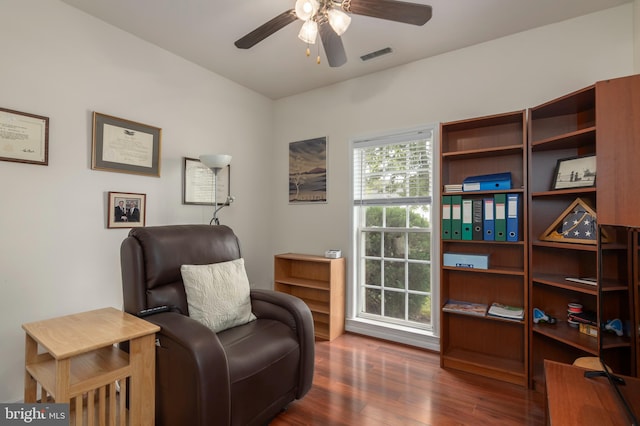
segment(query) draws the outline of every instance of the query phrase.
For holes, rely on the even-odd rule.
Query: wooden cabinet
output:
[[[618,225],[640,227],[640,198],[637,194],[640,187],[640,174],[638,170],[640,158],[640,75],[626,77],[598,82],[595,87],[596,93],[597,138],[596,143],[598,148],[597,165],[597,182],[598,220],[600,224]]]
[[[333,259],[318,256],[290,253],[275,255],[274,266],[274,289],[301,298],[309,307],[313,315],[316,338],[331,340],[344,333],[345,315],[345,258]]]
[[[638,201],[624,194],[622,179],[630,178],[640,184],[640,174],[633,170],[632,152],[640,148],[626,146],[627,142],[634,144],[634,137],[627,138],[633,120],[631,106],[640,104],[627,90],[631,81],[638,81],[636,76],[631,80],[598,83],[530,109],[529,114],[529,242],[529,297],[531,309],[538,308],[557,319],[557,324],[532,323],[530,329],[530,385],[538,389],[544,389],[544,359],[571,363],[578,357],[603,355],[612,368],[622,374],[632,374],[631,361],[633,356],[629,339],[614,338],[600,330],[597,337],[581,333],[577,324],[567,318],[569,303],[581,304],[583,312],[591,313],[596,324],[605,319],[630,318],[633,308],[628,304],[633,288],[629,284],[629,257],[631,240],[626,231],[613,227],[603,227],[603,234],[591,232],[587,242],[563,237],[568,231],[564,219],[578,200],[595,212],[598,224],[631,224],[629,211]],[[553,185],[559,177],[559,160],[595,155],[597,167],[597,183],[588,184],[587,170],[576,170],[578,177],[572,182],[559,188]],[[576,283],[565,278],[598,277],[598,285]]]
[[[488,305],[495,302],[524,308],[525,320],[509,320],[488,316],[472,316],[464,313],[441,310],[441,366],[478,374],[525,386],[528,378],[527,345],[528,334],[527,329],[528,306],[527,295],[527,211],[525,207],[527,174],[526,161],[526,123],[525,110],[508,113],[441,124],[441,140],[440,165],[442,186],[440,196],[459,196],[464,200],[485,200],[500,195],[518,194],[519,240],[514,242],[465,239],[451,234],[451,239],[441,238],[441,253],[457,253],[489,256],[488,269],[480,269],[450,266],[442,266],[440,272],[441,282],[440,293],[443,306],[451,300]],[[443,189],[452,184],[462,184],[466,177],[505,172],[511,173],[511,189],[447,192]]]

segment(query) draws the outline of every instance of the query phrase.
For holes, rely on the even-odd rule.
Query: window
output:
[[[418,329],[431,330],[434,326],[434,317],[432,278],[432,190],[433,169],[432,152],[434,128],[430,127],[372,140],[353,142],[354,261],[355,301],[356,317]]]

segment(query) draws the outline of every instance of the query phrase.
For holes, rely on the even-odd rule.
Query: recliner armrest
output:
[[[260,318],[267,318],[277,320],[289,325],[297,334],[301,349],[300,378],[296,399],[300,399],[310,390],[313,380],[315,352],[315,341],[313,317],[309,308],[300,298],[284,293],[262,289],[251,289],[250,294],[253,314]]]
[[[231,413],[229,374],[225,352],[216,334],[206,326],[187,316],[172,311],[149,316],[144,319],[161,327],[157,335],[159,346],[156,350],[158,367],[157,391],[167,393],[170,397],[163,400],[173,400],[172,407],[156,407],[162,412],[164,421],[171,425],[171,419],[184,419],[192,416],[198,422],[192,424],[229,424]],[[185,413],[175,413],[175,409],[190,407],[195,411],[185,417]],[[214,405],[206,401],[218,401]]]

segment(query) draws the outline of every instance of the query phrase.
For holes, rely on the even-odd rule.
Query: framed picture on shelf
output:
[[[108,208],[107,212],[108,218],[108,228],[126,228],[141,227],[145,226],[146,210],[146,194],[134,193],[108,192]]]
[[[94,112],[93,117],[92,162],[92,169],[159,177],[160,171],[161,129],[132,121]]]
[[[0,160],[41,165],[48,165],[48,150],[49,118],[37,115],[1,108],[0,109]]]
[[[214,202],[213,188],[214,182],[214,175],[212,170],[201,162],[200,159],[184,157],[183,172],[183,204],[204,205],[208,205],[213,206]],[[216,181],[217,199],[216,201],[219,206],[227,203],[230,196],[230,165],[218,172]]]
[[[589,155],[587,156],[581,156],[566,158],[558,160],[553,181],[552,190],[575,188],[591,187],[595,186],[596,176],[596,155]]]

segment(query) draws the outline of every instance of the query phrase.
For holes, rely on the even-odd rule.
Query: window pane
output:
[[[364,232],[365,246],[365,256],[380,257],[382,256],[381,249],[381,244],[382,232]]]
[[[431,244],[431,233],[422,232],[420,233],[414,233],[408,233],[409,252],[408,259],[425,260],[430,260]]]
[[[430,218],[431,218],[431,205],[413,205],[409,207],[409,227],[431,228]]]
[[[406,214],[407,212],[406,207],[386,207],[386,227],[399,227],[406,228]]]
[[[383,224],[383,207],[367,207],[366,212],[365,227],[381,227]]]
[[[385,232],[384,235],[384,256],[388,258],[396,258],[403,259],[405,256],[405,238],[406,234],[403,232],[393,233],[395,232]]]
[[[400,292],[389,291],[385,291],[385,309],[384,316],[389,317],[401,319],[405,319],[405,312],[404,293]]]
[[[405,271],[404,262],[384,261],[384,283],[385,287],[405,289]]]
[[[408,284],[409,290],[418,291],[429,292],[431,291],[430,280],[430,264],[416,263],[409,263],[408,268]]]
[[[431,324],[431,296],[409,294],[409,305],[408,320],[426,324]]]
[[[382,315],[381,306],[381,291],[379,290],[367,288],[365,291],[365,301],[364,312],[377,315]]]
[[[365,285],[381,286],[381,260],[371,260],[367,259],[365,262]]]

